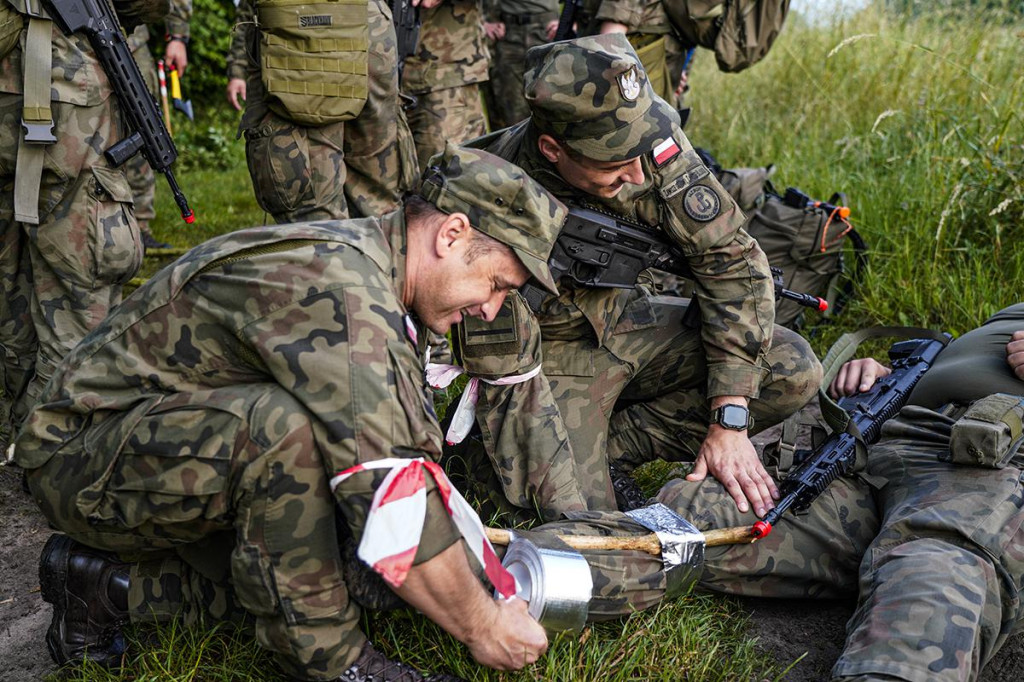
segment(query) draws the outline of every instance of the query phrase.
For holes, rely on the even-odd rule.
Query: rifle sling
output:
[[[16,221],[39,225],[39,193],[46,146],[54,143],[52,111],[50,107],[50,92],[52,61],[52,22],[43,12],[37,0],[28,0],[25,4],[28,15],[28,25],[23,62],[23,111],[22,120],[23,134],[19,141],[16,165],[14,196],[14,212]]]

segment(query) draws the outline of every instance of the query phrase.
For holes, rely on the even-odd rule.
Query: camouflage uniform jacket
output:
[[[423,380],[422,354],[411,339],[417,335],[400,297],[405,276],[405,231],[401,212],[377,218],[252,228],[207,241],[153,278],[128,299],[78,346],[60,366],[20,436],[18,464],[28,469],[41,466],[88,425],[113,416],[111,427],[128,435],[141,416],[174,395],[232,386],[279,384],[309,410],[315,440],[329,475],[358,462],[390,457],[438,457],[442,438]],[[380,475],[351,476],[334,491],[354,514],[353,527],[359,529]]]
[[[402,90],[414,94],[430,92],[482,82],[488,79],[489,55],[484,38],[480,0],[444,0],[437,7],[421,12],[422,25],[415,54],[405,60],[402,75]]]
[[[537,151],[537,134],[528,121],[512,128],[488,150],[521,166],[528,174],[559,198],[571,204],[584,205],[662,229],[681,247],[694,274],[703,322],[702,339],[707,353],[708,371],[707,396],[741,395],[756,399],[765,370],[759,364],[770,343],[774,318],[773,290],[767,260],[757,243],[741,228],[745,218],[735,204],[723,205],[718,216],[705,223],[690,219],[681,207],[683,190],[696,174],[706,173],[681,130],[676,127],[674,137],[681,151],[659,167],[650,153],[642,156],[645,181],[642,185],[625,185],[616,197],[606,200],[582,194],[563,180],[554,167]],[[591,337],[600,346],[605,345],[615,330],[625,323],[635,329],[656,324],[651,308],[642,302],[649,294],[640,286],[632,290],[581,288],[565,279],[560,284],[561,296],[548,298],[537,317],[545,339],[571,340]]]
[[[246,79],[248,63],[248,41],[251,40],[249,29],[254,23],[254,8],[251,0],[241,0],[236,7],[235,20],[232,30],[232,37],[227,58],[227,75],[229,79]]]

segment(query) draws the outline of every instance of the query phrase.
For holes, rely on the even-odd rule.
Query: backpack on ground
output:
[[[672,25],[689,46],[699,46],[714,50],[719,69],[725,72],[739,72],[760,61],[768,52],[781,30],[788,12],[790,0],[681,0],[663,3]]]
[[[794,302],[780,299],[776,303],[776,323],[794,329],[814,325],[839,313],[852,295],[854,285],[861,280],[866,262],[867,245],[849,221],[849,212],[844,193],[834,193],[828,202],[815,200],[794,187],[788,187],[782,194],[778,193],[769,178],[775,167],[723,169],[706,150],[697,150],[701,157],[748,217],[745,230],[757,240],[772,266],[783,270],[783,283],[787,289],[824,298],[829,302],[829,309],[823,313],[809,312]],[[848,269],[844,252],[847,242],[852,247],[853,266]]]

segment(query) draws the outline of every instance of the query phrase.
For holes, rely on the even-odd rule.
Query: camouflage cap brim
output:
[[[553,278],[549,267],[547,261],[536,257],[521,249],[513,247],[513,250],[519,259],[537,282],[555,296],[559,295],[557,284]]]

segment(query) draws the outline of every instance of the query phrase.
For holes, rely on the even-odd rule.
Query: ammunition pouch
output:
[[[974,402],[952,427],[948,452],[941,453],[938,459],[956,464],[999,469],[1004,468],[1014,456],[1024,440],[1024,397],[997,393]]]
[[[368,95],[368,9],[365,0],[331,0],[319,2],[304,2],[296,0],[256,0],[256,12],[259,31],[259,56],[261,77],[270,109],[277,115],[300,125],[321,126],[353,119],[361,112]]]

